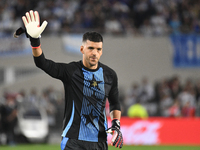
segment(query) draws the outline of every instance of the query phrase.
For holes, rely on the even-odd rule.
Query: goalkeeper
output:
[[[15,38],[25,31],[30,40],[33,55],[36,66],[40,68],[52,77],[62,81],[65,91],[65,106],[61,147],[62,150],[100,150],[108,150],[107,139],[107,133],[112,133],[112,140],[111,145],[121,148],[123,145],[123,141],[122,134],[120,130],[120,116],[121,118],[120,104],[118,98],[118,80],[115,71],[100,62],[99,62],[103,49],[103,38],[98,32],[87,32],[83,35],[82,44],[80,47],[80,51],[82,54],[82,60],[77,62],[65,63],[58,63],[48,59],[46,59],[41,47],[40,40],[40,36],[47,24],[45,20],[40,27],[40,20],[38,12],[31,11],[26,13],[22,18],[26,29],[24,30],[21,28],[16,31]],[[108,97],[110,105],[110,114],[112,121],[112,125],[109,129],[107,126],[107,121],[105,113],[105,104]]]

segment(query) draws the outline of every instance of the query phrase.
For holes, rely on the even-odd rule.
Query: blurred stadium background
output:
[[[63,102],[63,88],[61,82],[53,79],[34,66],[29,40],[24,35],[17,39],[12,37],[15,30],[23,26],[21,18],[28,10],[36,10],[40,13],[41,21],[48,20],[48,25],[41,37],[42,48],[47,58],[49,58],[57,62],[63,62],[78,61],[82,57],[79,52],[79,48],[81,43],[81,36],[85,31],[94,30],[103,34],[104,38],[103,56],[100,61],[111,67],[117,72],[119,81],[120,99],[122,106],[122,129],[126,145],[156,145],[158,146],[134,146],[134,149],[161,149],[158,145],[189,145],[189,148],[184,146],[175,148],[182,149],[196,149],[200,143],[200,129],[198,128],[200,121],[200,39],[199,35],[200,31],[200,0],[102,0],[42,0],[38,1],[32,0],[0,0],[0,7],[0,111],[1,109],[0,122],[5,116],[3,110],[7,105],[12,106],[13,110],[10,129],[13,129],[14,137],[12,136],[12,132],[6,135],[5,128],[0,123],[0,144],[1,150],[10,148],[4,145],[19,145],[25,143],[41,143],[56,144],[56,149],[59,149],[60,135],[62,126]],[[33,134],[25,132],[26,129],[33,129]],[[32,119],[38,120],[38,124],[31,124]],[[43,113],[39,106],[46,109]],[[163,146],[162,150],[171,148]],[[32,106],[30,109],[26,110],[27,106]],[[36,131],[42,135],[35,135]],[[47,132],[41,133],[41,129]]]

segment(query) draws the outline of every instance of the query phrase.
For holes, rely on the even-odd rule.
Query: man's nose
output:
[[[92,52],[93,55],[96,55],[97,54],[97,50],[95,48]]]

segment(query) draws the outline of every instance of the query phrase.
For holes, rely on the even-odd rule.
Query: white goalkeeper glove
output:
[[[31,42],[31,46],[34,48],[36,48],[40,46],[40,42],[39,37],[40,37],[42,32],[43,32],[47,25],[48,24],[47,21],[44,21],[40,27],[40,20],[39,13],[36,11],[33,12],[31,9],[29,12],[26,12],[26,16],[23,16],[22,19],[24,23],[26,30],[26,31],[29,36]]]
[[[33,38],[38,38],[44,30],[46,27],[48,23],[46,22],[48,21],[44,21],[40,27],[40,19],[39,14],[36,10],[34,13],[31,9],[29,12],[26,12],[26,17],[24,16],[23,15],[22,19],[26,28],[27,33]]]
[[[122,148],[123,144],[123,139],[122,134],[120,130],[120,121],[117,119],[113,119],[112,122],[112,126],[106,130],[107,133],[111,133],[112,134],[111,145],[115,146],[116,147]]]

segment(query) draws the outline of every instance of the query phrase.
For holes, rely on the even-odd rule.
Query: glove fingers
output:
[[[35,22],[35,17],[33,11],[31,9],[30,13],[31,21],[34,22]]]
[[[116,131],[113,132],[112,140],[111,140],[114,146],[116,144],[116,140],[118,136],[118,132]]]
[[[116,130],[115,132],[114,130],[113,136],[114,134],[117,133],[117,136],[114,137],[114,135],[112,139],[112,145],[116,147],[122,148],[123,144],[123,140],[122,135],[120,131],[117,132]]]
[[[115,147],[118,147],[121,141],[121,138],[119,137],[116,143]]]
[[[40,19],[39,14],[36,10],[34,13],[36,22],[38,22],[39,26],[40,24]]]
[[[119,143],[119,148],[122,148],[123,144],[123,140],[122,138],[120,145]]]
[[[119,139],[120,138],[118,134],[117,135],[117,136],[113,142],[113,146],[118,146],[116,144],[118,143]]]
[[[27,20],[25,16],[23,16],[22,19],[25,26],[25,28],[28,24]]]
[[[122,148],[121,143],[122,145],[122,139],[121,136],[116,144],[116,147],[119,147],[120,149],[120,145]]]
[[[120,137],[117,147],[122,148],[123,144],[123,140],[122,133],[120,131],[119,136]]]
[[[26,17],[29,24],[31,21],[29,12],[26,12]]]
[[[41,34],[44,30],[46,27],[48,23],[47,21],[44,21],[41,26],[40,29],[39,33]]]

